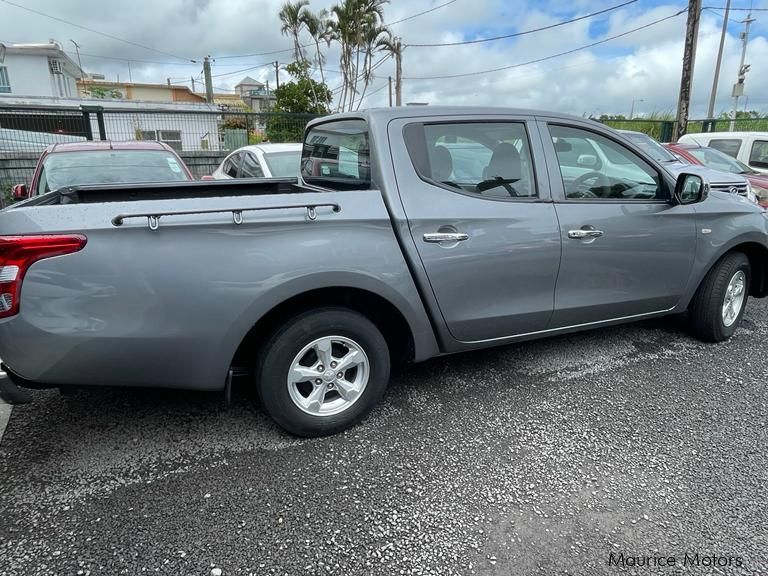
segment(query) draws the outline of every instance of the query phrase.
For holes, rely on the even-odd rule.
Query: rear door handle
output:
[[[425,233],[423,236],[424,241],[433,243],[448,242],[457,242],[469,239],[469,235],[465,233],[461,233],[457,232],[453,233],[443,232],[437,232],[433,233]]]
[[[597,238],[603,236],[604,232],[600,230],[591,230],[580,229],[576,230],[570,230],[568,233],[568,237],[573,239]]]

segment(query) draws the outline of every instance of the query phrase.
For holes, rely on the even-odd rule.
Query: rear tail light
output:
[[[0,318],[9,317],[19,313],[21,286],[24,276],[31,265],[39,260],[69,254],[80,251],[86,245],[87,239],[84,235],[40,235],[18,236],[0,236]]]

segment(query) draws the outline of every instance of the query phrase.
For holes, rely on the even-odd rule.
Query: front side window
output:
[[[371,171],[369,139],[367,126],[364,120],[352,119],[328,122],[313,126],[309,131],[304,142],[301,159],[301,176],[306,183],[337,190],[356,189],[368,189],[371,184]]]
[[[750,155],[750,164],[763,168],[768,168],[768,141],[762,140],[758,140],[753,143]]]
[[[594,132],[572,127],[550,125],[549,129],[558,161],[567,199],[647,201],[652,200],[665,200],[665,195],[658,172],[644,160],[622,145]],[[574,150],[579,151],[574,161]]]
[[[261,166],[257,158],[251,153],[244,153],[243,159],[239,174],[239,178],[256,178],[265,177]]]
[[[737,158],[741,144],[741,140],[737,139],[714,139],[709,142],[709,146],[718,150],[734,158]]]
[[[3,66],[0,66],[0,93],[10,93],[11,91],[10,81],[8,73],[7,67]]]
[[[450,190],[486,198],[503,199],[532,198],[537,196],[529,143],[525,126],[522,122],[458,122],[460,123],[411,124],[405,127],[404,136],[409,155],[416,171],[423,180]]]

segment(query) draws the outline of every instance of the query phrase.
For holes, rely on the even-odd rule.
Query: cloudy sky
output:
[[[443,7],[391,26],[407,46],[403,57],[404,101],[437,104],[496,105],[543,108],[578,114],[628,113],[635,99],[635,114],[673,111],[677,102],[686,18],[685,13],[594,47],[538,62],[480,74],[460,75],[522,64],[585,46],[679,13],[687,1],[639,0],[600,16],[512,39],[456,46],[418,47],[413,44],[457,42],[513,33],[549,25],[626,2],[622,0],[456,0]],[[14,43],[59,40],[74,57],[73,39],[79,44],[84,69],[114,79],[129,80],[136,82],[171,82],[190,85],[190,78],[201,78],[201,59],[211,54],[216,91],[227,92],[246,75],[273,83],[275,71],[268,63],[291,61],[291,40],[281,35],[278,13],[282,0],[134,0],[128,2],[85,0],[0,0],[0,41]],[[768,0],[754,0],[754,16],[746,62],[753,64],[746,83],[747,107],[768,112],[768,77],[765,73],[768,56]],[[692,118],[705,116],[722,24],[722,10],[705,9],[702,14],[692,97]],[[737,72],[745,10],[731,11],[715,112],[728,111],[733,103],[729,96]],[[393,22],[446,3],[448,0],[392,0],[386,8],[385,21]],[[381,64],[363,105],[367,107],[387,104],[387,76],[394,75],[394,62]],[[335,89],[340,83],[338,51],[332,46],[328,53],[328,84]],[[312,0],[310,7],[315,10],[332,6],[333,0]],[[751,0],[733,0],[731,8],[748,9]],[[704,0],[704,7],[723,7],[726,0]]]

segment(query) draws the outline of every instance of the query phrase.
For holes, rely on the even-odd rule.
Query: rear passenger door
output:
[[[423,122],[412,119],[394,120],[389,125],[389,135],[398,186],[410,233],[439,310],[452,337],[461,342],[473,342],[498,339],[543,330],[552,315],[554,290],[560,259],[560,239],[556,216],[549,194],[546,175],[541,156],[541,142],[525,118],[445,117]]]

